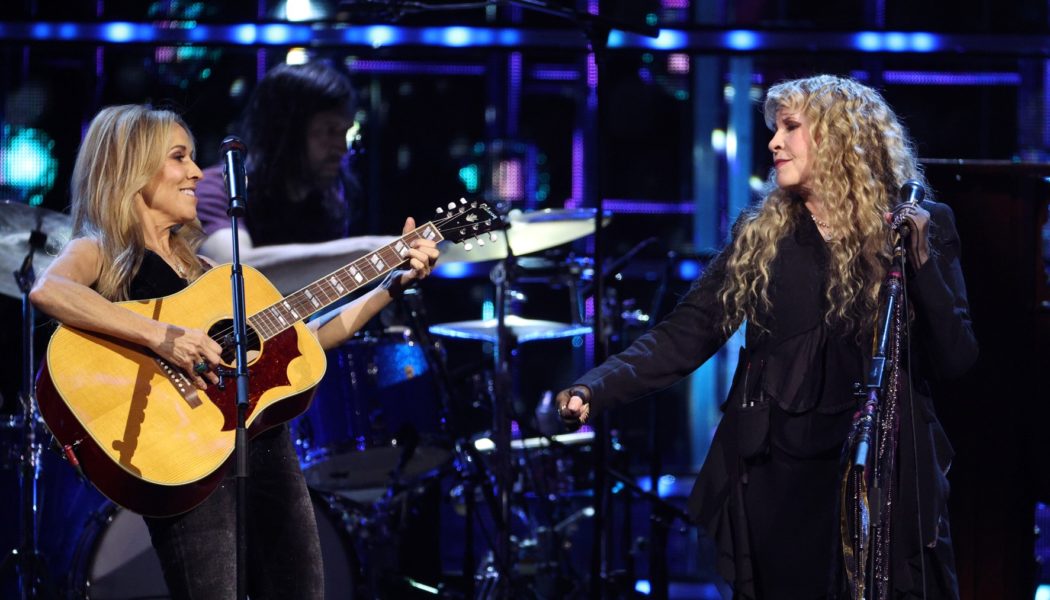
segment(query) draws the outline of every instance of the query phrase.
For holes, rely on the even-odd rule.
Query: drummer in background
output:
[[[197,223],[196,192],[203,174],[194,162],[194,142],[185,123],[174,113],[139,105],[106,107],[93,119],[78,153],[71,182],[73,238],[38,280],[30,295],[34,306],[65,324],[143,346],[185,372],[201,390],[219,380],[209,369],[219,364],[221,348],[206,332],[155,321],[119,306],[116,301],[156,298],[178,292],[200,277],[209,265],[196,254],[202,236]],[[320,544],[312,505],[286,425],[270,429],[252,439],[249,456],[249,594],[262,598],[322,598],[323,588]],[[173,598],[227,599],[235,596],[235,484],[227,478],[204,502],[188,512],[173,517],[145,519]],[[407,270],[393,272],[382,285],[341,308],[335,317],[310,326],[324,349],[339,346],[405,286],[429,274],[439,254],[433,242],[422,239],[412,242]],[[405,233],[416,228],[412,219],[406,220]]]
[[[246,171],[250,185],[246,217],[238,224],[241,261],[258,269],[285,294],[293,291],[394,240],[386,236],[362,236],[361,188],[345,161],[348,152],[347,133],[354,121],[354,92],[348,79],[333,68],[320,63],[297,65],[282,64],[269,71],[260,81],[251,96],[239,129],[247,147]],[[228,199],[223,183],[221,164],[207,168],[198,191],[198,215],[206,237],[201,252],[220,263],[231,261],[232,231],[227,213]]]

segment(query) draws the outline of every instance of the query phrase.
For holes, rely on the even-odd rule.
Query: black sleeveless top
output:
[[[159,255],[147,249],[139,269],[131,281],[129,288],[129,300],[145,300],[170,295],[187,288],[188,282],[180,277]]]

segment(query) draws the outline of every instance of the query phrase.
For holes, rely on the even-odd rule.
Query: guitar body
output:
[[[142,515],[163,516],[185,512],[203,501],[220,483],[233,454],[237,411],[237,381],[232,374],[203,391],[196,389],[180,372],[140,346],[61,325],[51,339],[37,383],[37,396],[43,420],[64,449],[71,449],[86,477],[109,499]],[[278,334],[257,343],[257,351],[249,354],[249,411],[246,418],[250,437],[305,412],[326,369],[325,354],[314,336],[300,320]],[[161,322],[219,333],[232,328],[230,276],[231,266],[225,265],[210,270],[183,291],[163,298],[120,303],[125,308]],[[244,266],[246,313],[251,316],[283,300],[281,294],[260,272]],[[249,340],[261,339],[249,328]]]

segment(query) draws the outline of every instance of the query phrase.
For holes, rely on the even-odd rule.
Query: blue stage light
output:
[[[678,275],[681,280],[690,281],[697,279],[701,272],[700,263],[697,261],[688,259],[686,260],[682,260],[677,266]]]
[[[863,51],[870,52],[880,51],[883,45],[882,41],[882,37],[879,33],[873,32],[860,32],[854,36],[854,43],[857,48]]]
[[[253,24],[242,24],[234,27],[232,33],[232,37],[234,42],[247,45],[255,43],[257,36],[257,27]]]
[[[476,31],[466,27],[449,27],[444,30],[443,39],[445,45],[452,47],[463,47],[471,45],[474,41]]]
[[[727,32],[725,41],[727,46],[735,50],[752,50],[758,46],[759,38],[758,34],[752,31],[741,30]]]
[[[106,41],[118,43],[127,42],[133,39],[136,32],[134,27],[131,23],[121,22],[114,22],[103,25],[102,37]]]

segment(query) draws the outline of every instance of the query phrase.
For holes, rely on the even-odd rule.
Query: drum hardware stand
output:
[[[453,385],[447,367],[446,360],[438,345],[429,332],[429,322],[421,295],[413,288],[409,288],[403,295],[401,301],[407,310],[410,321],[410,327],[423,351],[423,355],[429,369],[436,375],[434,387],[440,401],[440,418],[443,425],[442,432],[446,434],[450,431],[457,431],[456,424],[450,409]]]
[[[33,379],[34,360],[33,329],[35,314],[29,298],[30,291],[35,281],[33,266],[34,253],[44,248],[48,236],[35,228],[29,236],[29,250],[19,269],[13,273],[21,293],[22,307],[22,342],[23,346],[22,385],[20,397],[24,426],[22,445],[19,449],[20,534],[18,547],[12,550],[0,566],[0,571],[12,568],[17,572],[20,598],[24,600],[36,598],[51,589],[38,546],[39,533],[38,496],[38,480],[40,475],[42,443],[36,438],[40,432]]]

